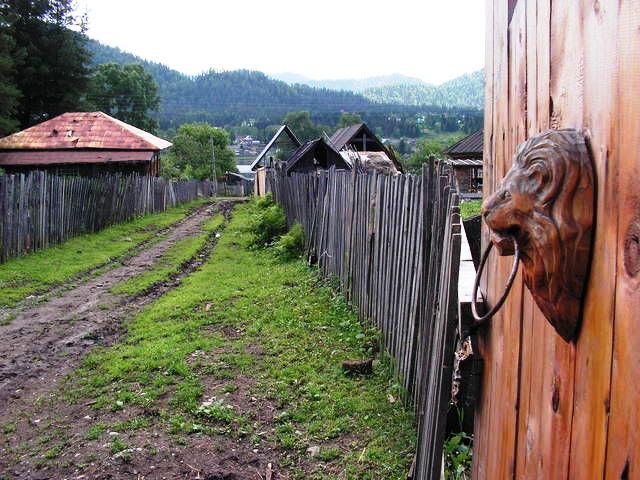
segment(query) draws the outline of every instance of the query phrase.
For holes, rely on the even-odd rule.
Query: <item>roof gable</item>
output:
[[[452,158],[482,158],[483,154],[483,130],[481,129],[465,137],[444,151],[444,154]]]
[[[291,129],[286,125],[282,125],[263,150],[256,158],[251,165],[251,170],[256,170],[259,166],[261,162],[267,154],[280,138],[281,136],[286,135],[289,140],[296,148],[301,146],[301,142],[297,138]]]
[[[24,130],[0,139],[0,149],[7,150],[65,150],[88,149],[115,150],[137,150],[156,151],[171,147],[171,143],[133,126],[112,117],[102,112],[71,112],[63,114]]]
[[[300,160],[312,150],[315,150],[319,148],[325,150],[327,161],[332,160],[333,164],[345,169],[350,169],[350,166],[330,144],[322,138],[318,138],[307,142],[299,147],[286,162],[285,172],[288,174],[296,165]],[[324,166],[329,168],[329,165]]]
[[[358,137],[365,134],[379,144],[382,150],[393,163],[398,171],[402,173],[403,169],[402,166],[391,149],[387,148],[382,142],[369,128],[365,123],[360,123],[337,130],[331,137],[330,142],[337,151],[341,151],[351,143]]]

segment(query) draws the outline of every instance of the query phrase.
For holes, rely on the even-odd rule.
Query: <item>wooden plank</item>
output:
[[[640,383],[637,378],[640,367],[640,332],[638,328],[637,312],[640,305],[640,278],[637,272],[638,249],[636,232],[639,223],[640,197],[638,193],[637,180],[639,171],[637,146],[640,139],[640,119],[638,115],[640,103],[637,93],[640,85],[640,5],[636,2],[620,2],[618,48],[619,58],[618,88],[615,93],[618,97],[617,111],[619,120],[617,135],[612,137],[611,142],[618,145],[618,197],[616,202],[608,205],[610,209],[615,208],[618,213],[617,252],[617,267],[615,297],[615,312],[611,396],[608,404],[610,417],[608,433],[605,472],[605,478],[640,478]]]

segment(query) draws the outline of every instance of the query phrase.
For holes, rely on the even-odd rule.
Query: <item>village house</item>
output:
[[[171,146],[171,143],[101,112],[72,112],[66,113],[16,133],[0,139],[0,167],[8,173],[20,173],[32,170],[41,170],[56,174],[69,175],[94,176],[105,173],[121,173],[158,176],[160,167],[159,152]]]
[[[336,151],[340,152],[341,156],[352,166],[356,161],[366,170],[373,169],[387,173],[395,174],[404,172],[402,166],[391,149],[387,148],[365,123],[360,123],[337,130],[331,137],[330,142]]]
[[[339,152],[334,149],[324,138],[319,138],[307,142],[299,147],[289,158],[284,165],[285,173],[289,174],[294,172],[303,173],[309,172],[321,169],[324,170],[334,167],[339,170],[347,170],[351,169],[351,165],[344,160]]]
[[[444,151],[448,163],[452,165],[456,178],[460,194],[465,198],[481,198],[483,186],[483,130],[478,130],[459,141]]]

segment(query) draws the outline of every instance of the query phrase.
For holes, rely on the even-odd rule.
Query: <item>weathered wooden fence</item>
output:
[[[96,231],[106,226],[131,219],[142,214],[165,211],[169,207],[211,195],[215,192],[214,182],[189,180],[171,181],[157,177],[108,175],[90,178],[84,177],[54,176],[41,171],[25,174],[0,176],[0,263],[12,257],[60,243],[79,234]]]
[[[417,416],[419,436],[413,479],[439,479],[450,393],[457,314],[457,283],[460,248],[460,225],[458,203],[452,172],[449,166],[429,164],[419,176],[409,175],[390,176],[374,173],[323,171],[316,174],[294,174],[289,177],[276,170],[267,171],[267,187],[284,207],[289,223],[300,222],[306,234],[306,245],[309,255],[317,258],[322,274],[339,278],[343,292],[357,310],[363,322],[371,322],[381,329],[384,345],[391,357]]]

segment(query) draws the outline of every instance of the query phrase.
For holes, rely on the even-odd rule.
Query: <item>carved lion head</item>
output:
[[[496,192],[486,199],[483,205],[483,215],[496,244],[504,243],[504,238],[513,237],[520,247],[524,279],[536,302],[549,321],[565,340],[573,339],[577,332],[590,256],[595,197],[593,172],[590,156],[583,136],[575,130],[567,129],[542,133],[522,144],[514,158],[512,167]]]

